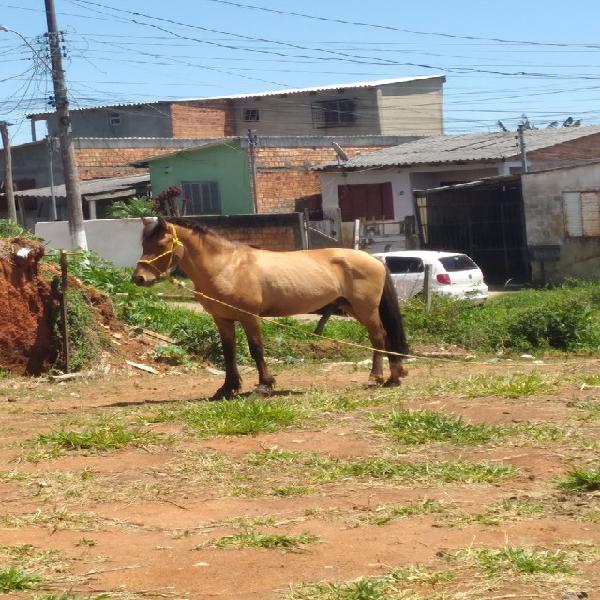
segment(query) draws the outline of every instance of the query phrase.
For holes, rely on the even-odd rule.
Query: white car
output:
[[[423,288],[425,264],[431,265],[431,292],[471,301],[475,303],[482,303],[488,298],[488,287],[484,281],[483,273],[475,262],[465,254],[438,251],[416,250],[381,252],[373,255],[386,264],[390,271],[399,299],[408,299],[420,292]]]

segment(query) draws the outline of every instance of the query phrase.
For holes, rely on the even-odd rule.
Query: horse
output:
[[[132,275],[132,281],[139,286],[151,286],[177,266],[194,284],[196,298],[213,318],[220,335],[225,364],[225,381],[211,399],[231,398],[241,391],[241,379],[236,362],[235,322],[240,322],[246,334],[250,352],[258,369],[258,393],[265,395],[272,393],[275,380],[265,363],[260,323],[261,317],[277,317],[310,313],[331,305],[338,307],[366,327],[374,351],[372,366],[368,381],[369,386],[397,386],[406,372],[402,366],[402,358],[409,350],[395,289],[387,267],[381,262],[363,251],[341,248],[328,248],[279,252],[266,250],[228,240],[207,227],[176,217],[143,217],[142,254]],[[386,350],[395,354],[388,354],[390,377],[385,381],[383,370],[383,359]]]

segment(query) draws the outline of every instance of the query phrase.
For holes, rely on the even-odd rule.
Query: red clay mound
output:
[[[51,287],[39,273],[38,263],[44,252],[44,245],[23,237],[0,240],[0,367],[4,368],[16,373],[38,375],[46,369],[55,357],[49,315],[53,303]]]

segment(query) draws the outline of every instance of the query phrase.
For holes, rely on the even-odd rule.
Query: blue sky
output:
[[[296,15],[284,15],[229,5],[225,0],[56,0],[60,28],[64,31],[67,50],[66,69],[73,106],[162,99],[198,97],[418,75],[445,74],[445,132],[495,131],[498,118],[512,128],[524,112],[539,126],[573,115],[585,124],[600,124],[600,4],[595,0],[578,0],[570,5],[558,0],[449,1],[349,0],[333,4],[315,0],[230,0],[234,2],[281,11],[300,12],[317,17],[367,23],[378,27],[311,19]],[[0,34],[0,119],[11,120],[13,144],[29,141],[29,126],[23,114],[46,110],[52,84],[42,62],[32,60],[33,51],[11,32]],[[44,52],[36,37],[45,31],[44,0],[0,0],[0,24],[20,32],[40,52]],[[145,16],[118,11],[139,12]],[[488,39],[464,39],[469,36]]]

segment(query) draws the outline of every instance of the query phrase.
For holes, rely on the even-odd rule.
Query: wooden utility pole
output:
[[[424,294],[424,298],[425,312],[430,312],[431,306],[431,290],[432,268],[432,264],[424,264],[424,286],[423,290]]]
[[[87,242],[84,228],[79,176],[74,149],[67,91],[62,64],[62,55],[55,9],[54,0],[44,0],[45,4],[48,29],[47,34],[52,67],[52,75],[54,91],[55,109],[63,166],[69,227],[72,248],[80,248],[87,251]]]
[[[256,165],[256,148],[258,144],[258,136],[249,129],[248,129],[247,133],[249,158],[252,189],[253,209],[256,215],[258,212],[258,195],[257,188]]]
[[[8,127],[9,124],[5,121],[0,121],[0,131],[3,143],[4,153],[4,180],[5,194],[8,206],[8,219],[16,223],[18,223],[14,193],[12,173],[12,159]]]

